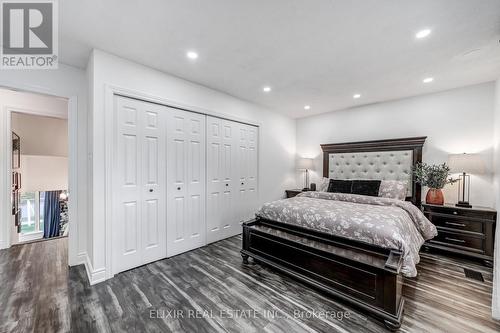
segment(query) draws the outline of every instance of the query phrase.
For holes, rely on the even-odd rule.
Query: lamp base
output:
[[[454,205],[458,207],[472,208],[472,204],[471,206],[468,201],[460,201]]]

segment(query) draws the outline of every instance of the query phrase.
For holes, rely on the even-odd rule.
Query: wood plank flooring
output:
[[[257,264],[243,266],[239,252],[242,237],[238,236],[183,254],[119,274],[115,278],[94,286],[89,286],[84,267],[67,268],[67,238],[18,246],[0,252],[0,332],[246,332],[386,332],[385,328],[376,320],[272,270]],[[400,332],[500,332],[500,323],[491,319],[492,270],[484,267],[430,254],[423,254],[417,278],[405,279],[404,294],[406,299],[405,314]],[[485,283],[465,278],[463,266],[480,271],[484,275]],[[349,315],[340,320],[339,315],[345,313]]]

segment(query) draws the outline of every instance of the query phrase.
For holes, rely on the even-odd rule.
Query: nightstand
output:
[[[492,267],[493,257],[493,251],[495,232],[495,228],[497,213],[494,209],[477,206],[470,208],[457,207],[451,204],[440,205],[422,204],[425,216],[438,228],[438,235],[434,238],[426,242],[424,246],[433,249],[442,250],[451,253],[458,254],[482,260],[486,266]]]
[[[301,189],[290,189],[292,190],[288,190],[284,191],[286,192],[286,198],[290,198],[294,197],[300,193],[304,191]]]

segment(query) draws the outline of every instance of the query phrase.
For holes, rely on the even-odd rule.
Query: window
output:
[[[39,232],[43,231],[43,212],[45,192],[25,192],[21,194],[20,198],[21,220],[21,234],[26,234],[35,232]]]
[[[45,192],[38,192],[39,194],[39,230],[43,231],[44,229],[44,215],[45,197]]]

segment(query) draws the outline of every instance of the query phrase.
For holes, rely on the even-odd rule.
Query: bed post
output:
[[[242,255],[243,264],[249,264],[249,253],[248,255],[250,240],[250,235],[249,226],[256,223],[258,219],[256,218],[242,224],[243,229],[242,236],[242,250],[240,251],[241,257]]]

